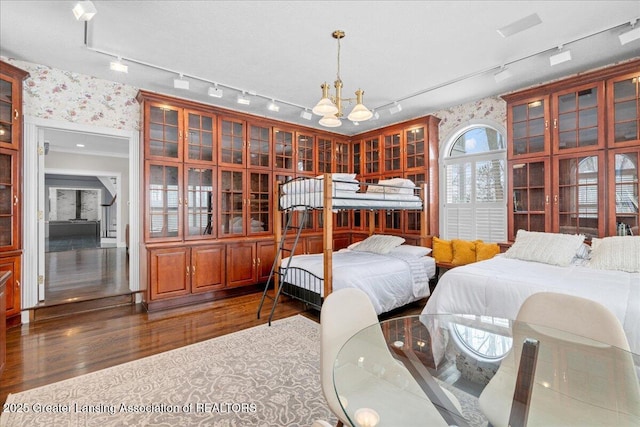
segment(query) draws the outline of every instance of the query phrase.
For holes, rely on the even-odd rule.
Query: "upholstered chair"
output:
[[[527,427],[576,425],[585,426],[617,425],[635,425],[640,416],[640,390],[633,360],[623,328],[614,314],[598,302],[571,295],[549,292],[540,292],[532,295],[525,300],[517,315],[513,331],[513,348],[479,397],[480,408],[494,427],[508,426],[510,418],[522,348],[525,338],[539,339],[534,381],[530,391],[530,402],[526,423]]]

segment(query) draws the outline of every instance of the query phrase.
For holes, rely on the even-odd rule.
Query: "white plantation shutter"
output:
[[[443,160],[445,177],[443,186],[444,196],[439,198],[444,201],[442,214],[443,220],[441,237],[447,239],[482,240],[486,242],[501,242],[507,240],[507,203],[505,198],[508,193],[506,186],[506,147],[502,136],[494,127],[474,125],[461,130],[455,134],[449,144],[449,149]]]

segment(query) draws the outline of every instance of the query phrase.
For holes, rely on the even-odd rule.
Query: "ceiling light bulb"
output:
[[[622,46],[630,42],[640,39],[640,26],[636,27],[638,28],[633,28],[629,31],[626,32],[619,35],[619,40]],[[636,23],[634,21],[634,23],[632,25]]]
[[[341,126],[341,120],[333,114],[328,114],[330,115],[325,115],[321,120],[320,118],[319,124],[326,127],[337,127]]]
[[[268,110],[275,112],[279,112],[280,108],[275,102],[275,100],[273,100],[267,105]]]
[[[88,21],[92,19],[96,14],[97,10],[92,2],[88,0],[83,0],[85,1],[80,1],[74,6],[72,10],[74,15],[77,20]]]
[[[128,67],[126,64],[122,63],[122,61],[120,57],[118,57],[116,61],[111,61],[110,64],[110,69],[117,72],[128,73]]]
[[[212,97],[221,98],[223,97],[223,90],[218,87],[217,84],[208,88],[208,95]]]
[[[246,105],[250,105],[251,102],[249,98],[247,97],[246,96],[244,92],[242,94],[238,94],[237,99],[237,103],[239,104]]]

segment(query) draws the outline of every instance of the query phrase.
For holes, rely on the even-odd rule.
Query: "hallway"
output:
[[[126,248],[85,248],[85,249],[57,252],[46,252],[45,257],[45,301],[41,302],[37,307],[43,307],[87,300],[130,294],[129,285],[129,261]]]

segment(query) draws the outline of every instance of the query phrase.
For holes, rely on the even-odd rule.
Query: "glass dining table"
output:
[[[334,365],[334,387],[342,407],[353,426],[366,427],[383,426],[495,426],[640,426],[640,355],[561,330],[505,319],[471,315],[444,315],[420,315],[388,319],[363,329],[349,339],[338,353]]]

